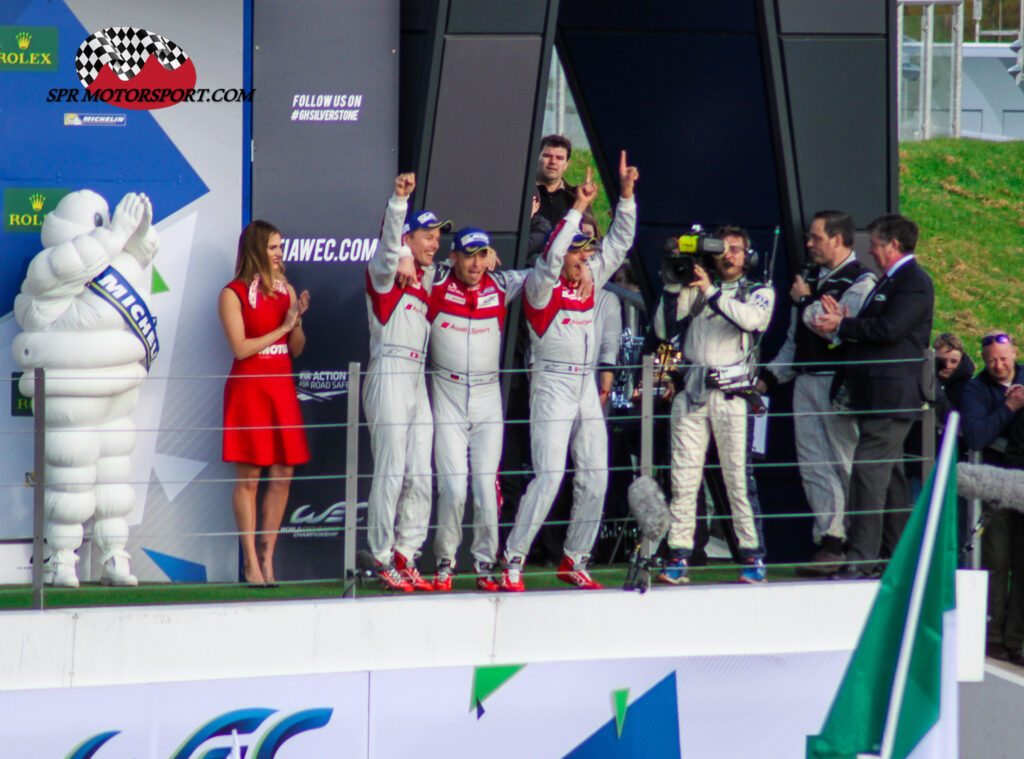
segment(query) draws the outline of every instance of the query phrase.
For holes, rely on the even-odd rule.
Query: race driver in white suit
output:
[[[48,554],[44,578],[57,587],[79,587],[77,550],[83,541],[83,523],[94,516],[93,538],[101,553],[102,584],[137,585],[126,547],[129,534],[126,518],[136,503],[130,473],[136,431],[130,415],[138,400],[139,387],[159,349],[154,320],[143,298],[144,271],[158,251],[159,238],[152,226],[152,206],[145,194],[127,193],[110,217],[107,202],[94,191],[82,190],[66,195],[44,219],[40,237],[45,249],[34,257],[15,303],[15,317],[24,331],[15,338],[12,348],[15,360],[25,371],[19,386],[24,395],[34,395],[34,368],[46,368],[46,455],[45,532]]]
[[[531,339],[530,434],[534,475],[521,501],[506,548],[501,590],[516,592],[524,591],[523,564],[535,537],[550,510],[564,475],[567,448],[571,448],[575,469],[573,505],[557,578],[584,590],[603,587],[587,573],[587,562],[598,532],[607,484],[607,429],[591,367],[595,364],[594,295],[582,298],[578,289],[583,267],[590,265],[595,291],[601,289],[619,267],[633,243],[636,219],[636,206],[633,194],[638,169],[627,165],[626,153],[622,151],[619,166],[621,193],[613,221],[600,253],[594,240],[579,234],[581,217],[598,193],[588,169],[586,181],[577,188],[576,202],[554,229],[549,244],[524,284],[524,307]]]
[[[437,271],[429,301],[430,341],[435,432],[435,456],[438,480],[438,525],[434,546],[438,562],[434,585],[436,590],[450,591],[461,534],[467,487],[467,463],[469,468],[474,507],[474,524],[472,548],[479,590],[498,591],[497,562],[499,498],[496,478],[502,450],[503,422],[499,374],[501,339],[508,304],[519,295],[530,269],[491,272],[497,256],[485,231],[467,227],[454,233],[450,263]]]
[[[369,425],[374,471],[368,502],[368,540],[379,580],[387,589],[404,592],[433,590],[433,584],[421,577],[414,563],[427,536],[431,501],[431,454],[433,427],[424,374],[428,335],[427,302],[435,271],[432,263],[443,231],[451,229],[451,222],[439,220],[431,211],[421,211],[406,218],[409,198],[416,186],[414,173],[398,175],[394,193],[388,203],[383,222],[380,241],[365,275],[370,338],[370,354],[363,394],[364,409]]]

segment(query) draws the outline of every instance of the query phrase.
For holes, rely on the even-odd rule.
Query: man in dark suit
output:
[[[815,327],[825,333],[835,330],[845,349],[847,364],[842,374],[849,407],[856,413],[859,441],[856,447],[847,506],[849,547],[846,564],[836,576],[841,579],[857,579],[870,576],[884,544],[890,551],[895,547],[910,508],[909,492],[902,466],[903,444],[914,419],[919,416],[925,394],[922,363],[933,323],[934,293],[931,277],[915,262],[913,253],[918,239],[918,227],[913,221],[897,214],[887,214],[873,221],[868,228],[871,236],[869,252],[880,269],[880,279],[855,317],[832,299],[821,299],[825,313],[816,320]]]

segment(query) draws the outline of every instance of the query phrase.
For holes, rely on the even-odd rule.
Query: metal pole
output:
[[[565,123],[565,96],[566,84],[559,57],[553,55],[553,65],[555,69],[556,79],[556,126],[555,130],[557,134],[564,135]]]
[[[932,80],[933,48],[934,6],[929,4],[925,9],[922,18],[922,40],[923,46],[921,60],[921,129],[922,139],[926,140],[930,138],[931,134]]]
[[[39,367],[34,370],[34,391],[33,406],[34,428],[34,480],[33,531],[32,594],[32,608],[39,610],[44,609],[43,578],[43,567],[44,517],[46,474],[45,451],[45,416],[46,412],[45,391],[45,368]]]
[[[930,403],[927,404],[922,417],[921,433],[922,457],[922,482],[926,481],[934,465],[935,459],[935,449],[936,415],[934,406]],[[938,391],[937,384],[938,380],[934,372],[935,362],[935,350],[927,347],[924,352],[924,371],[929,373],[931,384],[929,390],[928,397],[935,397]]]
[[[905,89],[903,71],[903,42],[904,8],[901,3],[897,8],[897,29],[896,33],[897,47],[896,57],[897,77],[897,114],[898,134],[903,123],[904,117],[903,111],[905,96]]]
[[[1015,82],[1019,85],[1024,84],[1024,55],[1024,51],[1018,51],[1017,65],[1022,67],[1015,78]],[[1018,35],[1017,39],[1024,45],[1024,0],[1021,0],[1020,6]]]
[[[962,129],[962,103],[963,69],[964,12],[964,6],[961,2],[953,11],[952,70],[951,126],[953,138],[960,138]]]
[[[348,368],[348,391],[346,449],[346,471],[344,539],[343,582],[350,583],[344,597],[355,598],[356,542],[358,520],[357,516],[358,502],[358,450],[360,379],[360,363],[350,362]]]
[[[641,454],[640,471],[642,476],[653,476],[653,379],[654,375],[653,366],[653,356],[649,354],[642,357],[642,365],[641,418]]]
[[[982,501],[979,499],[971,499],[967,501],[968,520],[968,524],[971,529],[978,524],[982,516]],[[969,561],[971,569],[977,570],[982,568],[982,552],[980,538],[974,545],[970,553]],[[970,450],[968,454],[968,461],[972,464],[978,464],[983,463],[981,451]]]

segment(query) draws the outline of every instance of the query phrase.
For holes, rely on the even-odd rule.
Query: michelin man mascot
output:
[[[130,415],[138,400],[139,387],[159,349],[154,321],[142,297],[143,271],[156,254],[160,240],[152,225],[152,205],[144,194],[128,193],[110,216],[107,202],[94,191],[82,190],[66,195],[44,219],[40,236],[44,249],[34,257],[15,303],[15,317],[23,330],[12,345],[15,360],[25,371],[19,387],[26,396],[34,395],[34,368],[46,369],[46,450],[45,533],[48,556],[44,579],[58,587],[78,587],[77,551],[83,540],[83,524],[94,516],[93,537],[101,554],[103,585],[137,585],[126,549],[128,530],[127,518],[136,498],[129,482],[135,431]]]

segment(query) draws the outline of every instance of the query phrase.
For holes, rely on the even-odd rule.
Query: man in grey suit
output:
[[[910,508],[909,492],[902,466],[903,444],[913,421],[919,415],[925,396],[922,365],[933,322],[934,292],[931,279],[915,260],[914,253],[918,237],[918,224],[898,214],[886,214],[874,220],[868,227],[871,236],[869,252],[880,269],[880,279],[855,317],[828,295],[821,300],[825,312],[813,324],[824,333],[834,330],[844,345],[848,363],[840,374],[858,423],[859,441],[855,450],[848,502],[848,561],[835,576],[840,579],[857,579],[871,576],[884,542],[890,551],[895,547]]]

